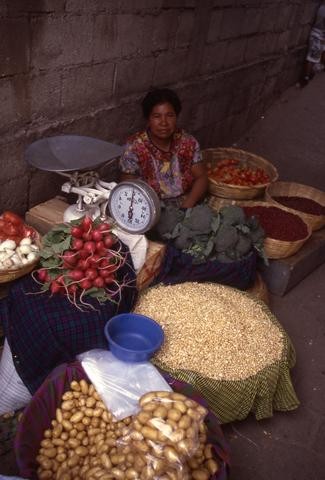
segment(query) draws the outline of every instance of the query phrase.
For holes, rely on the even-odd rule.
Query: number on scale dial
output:
[[[122,182],[114,187],[110,195],[108,207],[111,215],[119,226],[130,233],[143,233],[149,230],[158,221],[160,213],[160,203],[156,192],[148,185],[144,182],[139,180]]]

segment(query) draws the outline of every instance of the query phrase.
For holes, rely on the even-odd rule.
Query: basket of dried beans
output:
[[[252,153],[243,150],[232,148],[210,148],[202,151],[202,155],[208,169],[209,185],[209,193],[218,197],[243,200],[249,200],[263,195],[266,187],[271,183],[277,180],[278,174],[276,169],[270,162],[263,158]]]
[[[318,230],[324,226],[325,226],[325,193],[315,188],[301,184],[292,182],[277,182],[267,187],[265,194],[266,199],[278,206],[280,206],[289,212],[297,214],[310,226],[313,231]]]
[[[268,258],[273,259],[286,258],[296,253],[304,244],[308,240],[312,233],[310,226],[304,222],[299,215],[287,211],[279,205],[275,206],[274,204],[267,202],[241,202],[241,205],[247,217],[255,217],[258,221],[265,232],[264,247],[265,253]]]

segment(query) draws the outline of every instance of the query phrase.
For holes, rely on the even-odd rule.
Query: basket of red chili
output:
[[[286,211],[297,214],[310,226],[313,231],[318,230],[325,226],[325,193],[315,188],[302,184],[291,182],[277,182],[267,187],[265,195],[266,199],[278,206],[284,207]]]
[[[264,248],[266,256],[271,259],[285,258],[294,254],[299,250],[312,234],[312,231],[308,224],[305,223],[299,215],[287,211],[281,207],[268,202],[244,202],[239,205],[243,208],[247,217],[255,216],[265,232]]]
[[[267,186],[278,179],[278,173],[276,169],[270,162],[263,158],[252,153],[243,150],[232,148],[210,148],[202,151],[202,156],[207,166],[209,181],[209,193],[218,197],[243,200],[249,200],[263,195]]]

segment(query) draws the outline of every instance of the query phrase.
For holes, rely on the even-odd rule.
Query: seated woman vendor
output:
[[[161,200],[181,208],[191,208],[203,199],[207,191],[208,182],[206,169],[201,157],[199,144],[195,138],[177,127],[177,119],[181,109],[181,103],[177,95],[174,91],[164,88],[149,92],[142,101],[142,110],[147,123],[147,129],[138,133],[128,139],[124,152],[120,160],[121,180],[140,178],[148,183],[157,193]]]

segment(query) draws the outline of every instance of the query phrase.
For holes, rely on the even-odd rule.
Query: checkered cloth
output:
[[[73,361],[78,354],[94,348],[107,348],[107,342],[104,333],[104,327],[106,323],[112,316],[132,310],[137,295],[136,278],[128,248],[124,247],[126,262],[117,272],[117,280],[129,284],[122,289],[121,299],[119,303],[107,301],[101,306],[95,298],[85,297],[85,301],[92,304],[96,309],[82,312],[70,303],[66,297],[57,294],[52,296],[47,292],[41,293],[38,284],[28,275],[16,281],[12,286],[8,296],[0,301],[0,321],[3,325],[4,331],[12,352],[16,370],[29,391],[33,394],[52,370],[61,363]]]
[[[190,254],[186,254],[177,249],[173,245],[168,244],[159,275],[155,279],[154,284],[162,283],[171,285],[186,282],[204,282],[208,281],[230,286],[242,290],[246,290],[254,284],[256,275],[256,268],[257,256],[254,250],[243,259],[229,263],[225,263],[215,260],[209,260],[204,263],[198,264],[193,264],[193,258]]]

